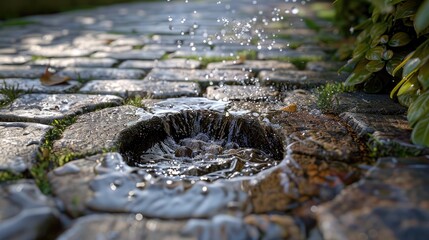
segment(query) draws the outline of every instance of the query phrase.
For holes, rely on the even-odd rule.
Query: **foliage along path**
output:
[[[347,77],[335,72],[343,63],[335,61],[333,55],[341,40],[331,22],[320,18],[331,12],[329,3],[313,1],[302,4],[271,1],[176,1],[126,4],[45,16],[33,16],[19,22],[32,24],[0,28],[0,75],[1,81],[0,136],[1,202],[0,238],[121,239],[370,239],[421,239],[428,235],[429,214],[428,209],[428,149],[410,144],[404,108],[391,102],[388,96],[341,92],[340,83]]]

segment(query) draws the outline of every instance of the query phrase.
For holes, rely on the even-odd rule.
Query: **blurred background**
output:
[[[142,1],[147,2],[157,0],[8,0],[0,0],[0,20],[2,20],[37,14],[46,14],[59,12],[64,11],[68,11],[80,9],[96,7],[96,6],[112,4],[118,3]]]

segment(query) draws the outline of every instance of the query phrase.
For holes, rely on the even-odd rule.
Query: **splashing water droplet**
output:
[[[299,13],[299,9],[296,7],[292,7],[291,12],[293,14],[298,14]]]

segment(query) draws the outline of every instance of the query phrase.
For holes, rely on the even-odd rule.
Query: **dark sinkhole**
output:
[[[284,148],[282,139],[278,133],[271,127],[254,119],[236,116],[209,111],[182,111],[182,112],[168,114],[162,117],[155,117],[137,124],[120,134],[120,151],[129,165],[138,167],[155,176],[183,179],[213,181],[217,179],[228,179],[240,176],[250,176],[278,164],[284,158]]]

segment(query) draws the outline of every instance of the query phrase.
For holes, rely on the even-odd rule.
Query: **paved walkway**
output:
[[[340,39],[331,23],[319,18],[330,11],[330,3],[314,1],[236,1],[169,1],[126,4],[45,16],[28,17],[29,25],[0,28],[0,181],[0,239],[35,239],[186,239],[425,239],[429,234],[428,149],[413,145],[409,141],[410,132],[403,107],[394,104],[383,94],[319,92],[315,87],[342,82],[346,76],[335,73],[343,63],[335,61],[333,55]]]

